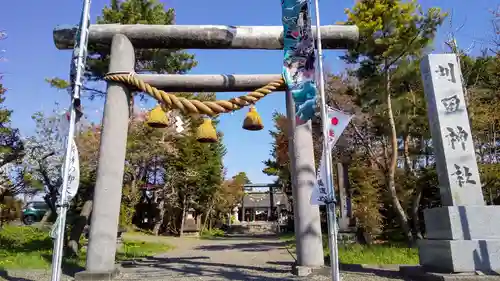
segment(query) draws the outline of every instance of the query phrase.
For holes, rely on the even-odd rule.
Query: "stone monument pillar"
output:
[[[355,229],[351,229],[351,220],[352,216],[351,203],[352,205],[349,187],[349,174],[348,176],[349,163],[351,160],[351,156],[346,152],[346,148],[348,145],[346,138],[342,135],[339,139],[336,145],[339,153],[337,159],[336,167],[337,171],[337,177],[336,185],[338,189],[338,196],[339,202],[337,203],[339,208],[338,224],[339,228],[339,232],[348,232]]]
[[[438,272],[450,272],[454,273],[479,271],[488,272],[500,270],[500,206],[486,206],[483,197],[473,141],[462,87],[460,67],[454,54],[430,54],[422,62],[421,67],[431,132],[439,183],[442,207],[424,210],[424,214],[427,236],[425,240],[419,241],[419,249],[420,263],[426,270]]]
[[[348,208],[350,197],[349,199],[347,189],[348,179],[346,165],[345,163],[336,163],[337,173],[337,181],[339,202],[338,203],[340,210],[338,220],[339,228],[339,232],[345,232],[349,230],[350,221],[350,217],[348,215]]]

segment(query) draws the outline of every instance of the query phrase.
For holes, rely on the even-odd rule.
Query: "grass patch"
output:
[[[5,226],[0,232],[0,269],[46,269],[50,268],[52,256],[53,242],[49,236],[49,232],[37,228],[25,226]],[[121,261],[141,258],[168,251],[174,247],[165,243],[138,241],[124,239],[123,246],[117,250],[116,260]],[[82,250],[78,257],[67,258],[63,258],[63,266],[75,268],[85,266],[86,252]]]
[[[366,245],[352,244],[354,245],[343,245],[339,247],[339,259],[342,264],[368,264],[377,265],[394,264],[415,265],[419,264],[419,258],[417,249],[388,244]],[[325,256],[329,256],[328,252]]]
[[[414,265],[419,264],[418,250],[414,248],[410,248],[397,244],[384,243],[386,244],[367,245],[353,244],[339,244],[339,259],[342,264],[369,264],[374,265],[397,264]],[[281,239],[286,242],[289,248],[293,250],[295,249],[295,238],[293,234],[285,234],[281,236]],[[328,239],[325,234],[323,236],[324,255],[327,259],[329,256]]]
[[[280,239],[286,242],[291,245],[291,244],[295,245],[295,237],[294,233],[284,233],[279,235]]]
[[[116,258],[117,261],[131,260],[132,259],[142,258],[169,251],[174,247],[166,243],[154,242],[138,241],[128,240],[124,240],[122,248],[117,251]]]

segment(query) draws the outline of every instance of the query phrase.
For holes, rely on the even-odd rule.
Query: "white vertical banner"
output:
[[[79,186],[80,177],[79,164],[79,160],[78,149],[74,137],[71,140],[71,154],[66,157],[70,157],[69,175],[68,180],[68,184],[66,192],[67,196],[67,202],[69,202],[76,196]],[[64,170],[62,174],[64,175]]]
[[[331,108],[327,108],[328,120],[328,126],[329,130],[328,133],[329,137],[327,149],[332,150],[341,135],[346,128],[353,116],[338,110]],[[318,168],[316,182],[312,193],[311,202],[312,205],[325,205],[325,201],[333,196],[327,192],[326,179],[329,173],[326,169],[325,161],[324,157],[325,153],[322,150],[322,156]],[[323,146],[323,150],[325,149]]]
[[[59,205],[68,204],[75,197],[78,191],[80,178],[79,161],[78,149],[74,138],[72,138],[70,144],[71,146],[70,155],[66,155],[65,157],[70,157],[69,169],[68,176],[68,180],[67,184],[65,202],[61,202],[62,200],[63,185],[60,186],[58,192],[58,197],[57,201]],[[51,232],[51,237],[56,239],[57,235],[57,230],[59,226],[60,222],[59,208],[58,209],[58,215],[56,221],[53,226]],[[62,176],[64,176],[64,165],[61,169]]]
[[[328,199],[329,195],[327,191],[326,180],[327,176],[327,170],[325,166],[325,154],[323,150],[321,159],[319,164],[317,173],[316,178],[316,182],[312,193],[311,202],[312,205],[325,205],[325,201]]]
[[[75,197],[79,187],[80,174],[79,167],[79,155],[77,146],[74,137],[69,142],[66,137],[61,136],[61,141],[67,144],[71,145],[70,155],[65,155],[64,160],[68,157],[70,158],[68,178],[68,183],[66,193],[66,201],[69,202]],[[66,132],[69,127],[70,123],[70,116],[69,112],[65,112],[60,116],[59,129]],[[61,177],[64,177],[64,164],[61,167]],[[62,185],[58,189],[59,193],[58,195],[60,199],[62,192]]]

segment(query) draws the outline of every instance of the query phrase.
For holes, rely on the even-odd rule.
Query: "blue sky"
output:
[[[8,32],[8,38],[0,43],[0,50],[5,49],[4,55],[9,61],[0,63],[0,71],[4,76],[3,85],[9,89],[5,105],[13,110],[13,125],[19,128],[24,136],[30,135],[35,127],[30,117],[36,111],[50,112],[56,101],[65,106],[69,101],[67,94],[50,88],[44,79],[48,77],[68,78],[70,58],[70,51],[60,51],[55,48],[52,38],[52,29],[59,24],[78,24],[82,4],[82,0],[53,0],[49,1],[33,0],[18,1],[10,0],[1,0],[0,5],[0,29]],[[269,157],[271,139],[268,133],[272,126],[271,116],[273,111],[285,112],[284,97],[282,92],[269,96],[257,104],[257,108],[264,120],[265,129],[258,132],[244,131],[241,127],[246,110],[223,116],[219,128],[225,135],[224,142],[229,150],[224,162],[230,177],[240,171],[245,171],[253,182],[269,182],[273,180],[262,173],[263,166],[262,161]],[[213,1],[191,0],[164,0],[166,7],[175,7],[177,24],[266,25],[281,25],[281,8],[278,0],[256,0],[245,2],[234,0],[217,0]],[[281,69],[282,51],[204,50],[193,50],[200,65],[191,72],[195,74],[239,74],[280,73]],[[474,41],[476,53],[491,34],[491,16],[488,11],[500,3],[499,0],[421,0],[420,3],[425,9],[436,5],[447,11],[453,11],[455,28],[466,24],[456,35],[460,47],[469,47]],[[323,1],[320,2],[322,24],[332,24],[337,21],[345,21],[344,8],[352,7],[354,0]],[[345,66],[338,58],[342,51],[326,51],[325,65],[331,72],[341,72]],[[85,112],[90,119],[97,120],[101,118],[103,100],[84,101]],[[91,8],[93,22],[109,0],[94,0]],[[451,29],[447,22],[440,31],[435,46],[438,52],[443,50],[443,39]],[[217,98],[226,99],[237,93],[219,93]],[[152,102],[145,105],[152,106]]]

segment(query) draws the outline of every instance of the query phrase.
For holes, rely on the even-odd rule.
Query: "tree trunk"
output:
[[[390,137],[391,139],[391,156],[387,179],[388,189],[390,193],[393,207],[398,217],[400,224],[408,243],[411,244],[413,240],[407,216],[398,198],[396,189],[395,178],[395,174],[397,166],[398,154],[398,145],[396,128],[394,115],[392,109],[391,83],[389,69],[385,70],[385,84],[386,98],[389,122],[391,133]]]
[[[212,203],[209,207],[205,217],[203,225],[201,229],[203,232],[206,229],[208,221],[209,221],[210,215],[212,211],[214,204]]]
[[[39,223],[43,225],[47,223],[52,216],[53,215],[52,210],[49,209],[44,215]]]
[[[418,212],[423,189],[423,187],[415,184],[414,189],[414,193],[411,199],[411,208],[410,213],[412,221],[413,232],[417,236],[412,238],[422,239],[423,237],[420,229],[419,218]],[[417,175],[411,161],[409,149],[409,145],[410,137],[408,133],[404,137],[404,153],[405,169],[407,174],[411,174],[416,180]]]
[[[153,230],[154,235],[157,236],[159,235],[159,232],[162,225],[163,225],[165,212],[165,198],[162,198],[158,205],[159,210],[159,214],[156,222],[155,223]]]
[[[412,197],[411,216],[413,222],[413,226],[414,232],[416,236],[415,238],[418,239],[423,239],[423,236],[420,227],[419,208],[423,190],[423,186],[416,185],[415,192]]]
[[[186,216],[187,212],[187,197],[184,197],[182,206],[181,221],[180,229],[179,234],[181,237],[183,236],[184,226]]]
[[[77,255],[79,251],[80,246],[79,241],[85,227],[88,224],[91,212],[92,212],[93,200],[87,200],[84,204],[80,213],[80,214],[76,219],[71,230],[71,231],[67,245],[71,255]]]

